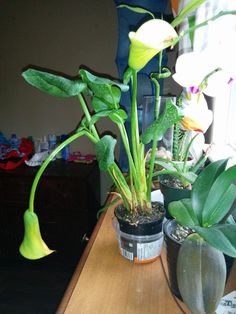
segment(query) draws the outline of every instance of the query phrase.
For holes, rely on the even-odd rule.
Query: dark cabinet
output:
[[[34,209],[39,218],[42,237],[51,249],[55,249],[57,258],[62,259],[73,257],[78,259],[83,249],[84,245],[81,240],[85,234],[90,235],[96,223],[96,214],[100,207],[100,174],[97,162],[87,164],[68,162],[66,163],[61,160],[57,160],[49,165],[39,182],[36,192]],[[18,249],[23,237],[23,213],[28,208],[29,196],[32,183],[38,169],[23,165],[13,171],[0,171],[0,256],[7,257],[15,257],[19,256]]]

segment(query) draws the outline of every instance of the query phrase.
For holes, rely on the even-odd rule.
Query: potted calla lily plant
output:
[[[150,78],[156,89],[156,107],[154,121],[144,133],[140,134],[138,122],[137,101],[137,74],[156,54],[160,54],[160,59],[163,50],[176,44],[181,37],[174,29],[183,19],[189,13],[199,6],[203,1],[193,0],[184,8],[171,24],[163,20],[153,18],[139,27],[137,31],[129,33],[130,43],[130,49],[128,67],[124,74],[123,82],[112,79],[108,76],[100,75],[95,72],[81,67],[77,76],[72,78],[58,74],[53,71],[44,71],[31,67],[26,68],[22,74],[25,80],[31,85],[52,96],[63,97],[77,97],[84,114],[80,121],[79,125],[72,135],[63,142],[52,152],[39,169],[32,185],[29,202],[29,206],[24,215],[25,234],[19,251],[25,258],[34,259],[43,257],[53,252],[47,246],[41,236],[37,215],[34,210],[34,199],[38,183],[46,168],[60,150],[70,143],[83,136],[87,137],[95,146],[97,160],[101,171],[106,171],[111,176],[116,189],[114,193],[118,199],[122,199],[122,206],[115,211],[115,215],[118,221],[116,225],[120,232],[127,233],[122,229],[125,224],[130,225],[135,236],[139,236],[139,229],[147,231],[147,235],[153,236],[153,232],[160,232],[164,214],[163,206],[159,204],[152,205],[151,198],[151,193],[157,143],[168,128],[182,120],[183,116],[179,108],[171,102],[167,102],[165,111],[159,115],[159,89],[158,79],[166,75],[166,70],[159,66],[156,73],[152,73]],[[96,127],[96,122],[105,117],[112,120],[117,126],[128,158],[129,170],[128,174],[123,174],[114,157],[114,150],[117,141],[112,135],[100,135]],[[124,123],[127,116],[120,103],[121,93],[127,92],[130,88],[132,96],[131,121],[131,141],[129,141]],[[144,145],[152,141],[152,149],[148,174],[146,170],[146,159]],[[125,257],[134,260],[137,256],[132,252],[132,256],[121,250]],[[152,260],[158,255],[153,251],[147,259]],[[158,239],[154,237],[150,241],[155,243]],[[145,262],[145,258],[140,260]]]

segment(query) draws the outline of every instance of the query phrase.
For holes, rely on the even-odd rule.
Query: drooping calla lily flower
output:
[[[129,37],[131,42],[129,56],[129,65],[132,69],[139,70],[143,68],[152,58],[162,50],[172,45],[173,39],[178,36],[176,32],[172,26],[167,22],[163,20],[159,19],[154,19],[148,21],[141,25],[139,29],[135,32],[130,32]]]
[[[212,111],[208,109],[207,103],[203,95],[202,94],[198,95],[191,95],[191,98],[189,99],[186,94],[183,94],[182,104],[183,106],[182,108],[184,117],[181,122],[182,125],[184,129],[189,130],[201,132],[205,133],[211,124],[213,120],[213,115]]]
[[[29,259],[33,260],[41,258],[50,254],[54,252],[54,251],[49,249],[43,240],[41,236],[38,219],[37,215],[32,211],[28,210],[26,210],[24,214],[24,227],[25,232],[24,234],[24,238],[19,250],[22,256]]]

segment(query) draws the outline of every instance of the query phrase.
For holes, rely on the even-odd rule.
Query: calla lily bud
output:
[[[172,26],[167,22],[163,20],[159,19],[154,19],[146,22],[135,32],[130,32],[129,36],[131,43],[130,47],[129,60],[128,62],[130,67],[133,69],[138,70],[142,69],[152,58],[162,50],[172,45],[174,39],[178,36],[176,32]]]
[[[50,254],[54,252],[54,251],[49,249],[43,240],[41,236],[39,224],[37,215],[32,211],[31,212],[29,209],[25,211],[24,216],[24,227],[25,229],[24,238],[19,250],[22,256],[26,257],[25,258],[33,260],[41,258]]]

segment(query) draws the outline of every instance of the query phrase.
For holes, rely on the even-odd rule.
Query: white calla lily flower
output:
[[[129,36],[131,43],[130,47],[129,60],[128,62],[130,67],[136,70],[140,70],[157,54],[162,50],[172,45],[173,40],[178,36],[174,28],[167,22],[163,20],[159,19],[154,19],[146,22],[135,32],[130,32]]]

